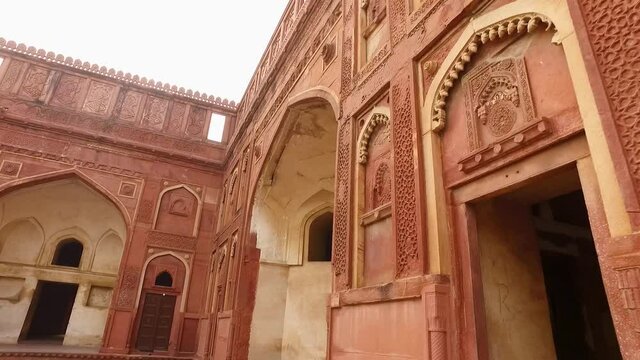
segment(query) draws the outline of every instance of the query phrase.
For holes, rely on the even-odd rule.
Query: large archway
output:
[[[22,185],[14,191],[6,191],[0,198],[0,271],[0,318],[0,343],[12,344],[18,342],[53,342],[65,345],[98,347],[101,343],[112,292],[117,280],[117,275],[127,233],[126,223],[120,210],[103,194],[91,187],[83,180],[73,175],[48,181]]]
[[[337,126],[334,109],[325,99],[314,99],[290,107],[266,159],[253,202],[251,228],[257,235],[257,247],[262,250],[255,305],[252,321],[249,359],[325,359],[327,338],[327,300],[331,290],[331,218],[334,197],[335,157]],[[309,256],[310,237],[312,241],[312,257]],[[321,255],[313,253],[322,248]],[[329,244],[318,244],[323,241]]]

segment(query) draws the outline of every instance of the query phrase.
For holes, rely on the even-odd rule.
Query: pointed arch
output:
[[[29,187],[58,180],[70,179],[74,178],[78,179],[87,186],[101,195],[111,203],[116,206],[124,220],[128,230],[132,224],[132,220],[130,214],[122,202],[112,193],[106,188],[92,179],[87,174],[76,168],[63,170],[50,172],[18,179],[0,185],[0,197],[17,190]]]
[[[156,203],[154,218],[153,223],[153,229],[156,229],[161,206],[162,200],[166,193],[174,190],[181,189],[185,190],[194,196],[197,202],[197,206],[194,224],[192,232],[192,236],[196,238],[200,223],[203,204],[203,201],[201,196],[189,186],[185,184],[177,184],[179,185],[170,186],[163,189],[158,196]]]
[[[157,258],[164,256],[170,256],[175,258],[180,261],[183,265],[185,269],[185,277],[183,285],[181,290],[180,313],[185,311],[187,295],[185,289],[188,289],[190,285],[191,269],[189,263],[185,260],[183,256],[173,251],[164,251],[153,254],[146,259],[142,269],[141,275],[138,281],[138,286],[135,300],[135,304],[134,308],[139,308],[140,300],[145,279],[146,272],[151,261]],[[176,279],[174,279],[175,284]]]

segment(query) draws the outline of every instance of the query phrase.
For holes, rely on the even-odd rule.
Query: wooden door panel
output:
[[[151,352],[156,350],[163,351],[168,350],[170,336],[175,306],[176,297],[172,295],[166,295],[147,293],[145,296],[137,338],[136,348],[141,351],[147,351]]]

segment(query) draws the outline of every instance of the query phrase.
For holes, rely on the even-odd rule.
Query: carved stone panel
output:
[[[72,108],[75,108],[79,100],[80,93],[84,85],[85,79],[78,76],[67,74],[63,74],[60,78],[50,103],[56,105]]]
[[[14,86],[18,80],[24,64],[24,62],[19,61],[12,59],[8,67],[0,84],[0,91],[11,91]]]
[[[135,121],[141,104],[143,95],[139,93],[131,91],[126,91],[119,100],[116,108],[117,116],[119,119],[132,122]]]
[[[38,98],[42,95],[49,78],[50,70],[42,67],[36,66],[30,66],[26,74],[21,86],[19,93],[22,95],[28,96],[32,98]]]
[[[162,130],[164,123],[166,115],[169,102],[165,99],[158,98],[150,96],[147,101],[144,113],[142,122],[143,126],[156,130]]]
[[[185,115],[187,107],[185,103],[174,102],[169,118],[168,122],[167,131],[172,134],[178,135],[181,134],[184,122]]]
[[[463,80],[467,113],[467,136],[471,151],[487,146],[504,137],[524,127],[528,123],[534,121],[535,117],[524,60],[520,58],[510,58],[500,61],[481,64],[466,75]]]
[[[497,61],[481,63],[462,78],[466,112],[466,129],[469,155],[459,161],[459,170],[464,171],[469,171],[540,139],[550,134],[551,130],[545,120],[536,118],[524,58],[510,58]]]
[[[632,267],[630,268],[618,269],[616,272],[618,286],[623,302],[624,309],[629,312],[631,319],[633,320],[631,324],[636,332],[640,332],[640,267]]]
[[[198,209],[199,203],[195,195],[182,186],[168,191],[163,194],[160,200],[160,204],[155,223],[155,229],[164,232],[178,235],[191,236],[196,232]]]
[[[203,134],[204,128],[206,121],[206,110],[201,108],[196,107],[192,107],[188,117],[188,120],[186,130],[187,135],[193,136],[197,136]]]
[[[115,91],[115,86],[100,82],[92,81],[89,86],[88,92],[84,102],[83,111],[100,115],[106,115],[109,109],[112,97]]]

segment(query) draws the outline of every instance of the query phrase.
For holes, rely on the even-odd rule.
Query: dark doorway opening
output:
[[[308,245],[308,261],[331,261],[333,221],[333,213],[329,212],[316,217],[309,226]]]
[[[169,343],[176,299],[176,296],[172,295],[151,293],[146,293],[144,299],[144,304],[137,336],[136,347],[139,351],[151,352],[156,351],[168,351]]]
[[[619,348],[606,296],[583,195],[581,191],[575,191],[534,205],[532,211],[540,249],[541,261],[557,358],[561,360],[578,359],[593,360],[598,359],[609,360],[622,359]]]
[[[30,340],[59,343],[63,341],[67,328],[78,288],[78,284],[74,284],[54,282],[39,281],[33,296],[32,300],[22,332],[21,336],[21,340]]]

